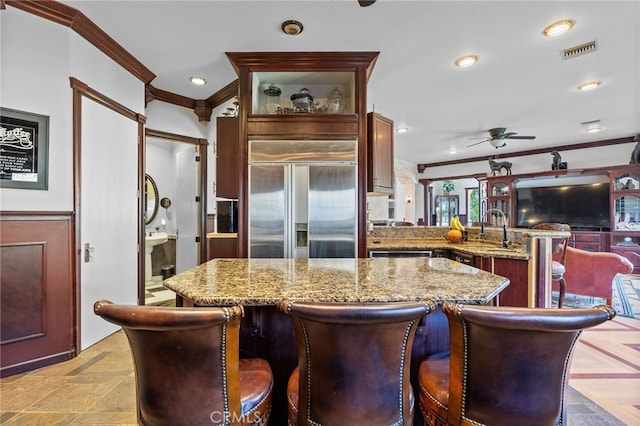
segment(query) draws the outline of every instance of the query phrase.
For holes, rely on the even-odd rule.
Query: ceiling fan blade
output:
[[[504,138],[508,138],[513,137],[511,136],[518,134],[515,132],[507,132],[505,133],[500,137]]]
[[[377,0],[358,0],[359,5],[362,7],[367,7],[373,4]]]
[[[524,139],[529,140],[537,138],[534,136],[509,136],[504,138],[509,139]]]
[[[466,147],[471,147],[482,143],[490,141],[490,139],[486,139],[469,145]]]

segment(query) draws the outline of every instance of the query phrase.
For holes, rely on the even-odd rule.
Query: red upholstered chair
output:
[[[566,282],[566,292],[574,294],[605,298],[607,304],[611,305],[613,280],[617,273],[632,273],[634,268],[633,264],[626,258],[614,253],[604,252],[590,252],[566,246],[565,265],[566,271],[564,275]]]
[[[568,385],[568,375],[574,346],[582,330],[602,323],[613,318],[616,312],[608,305],[584,309],[559,309],[523,308],[465,305],[446,302],[442,309],[449,321],[450,357],[424,360],[420,365],[418,373],[420,408],[425,420],[425,425],[436,426],[454,425],[475,426],[487,425],[496,426],[554,426],[567,424],[565,391]]]
[[[327,426],[387,425],[412,426],[414,412],[414,395],[410,382],[410,363],[413,340],[420,318],[436,309],[435,303],[431,301],[406,303],[356,304],[324,303],[298,303],[283,301],[279,307],[290,315],[296,332],[298,366],[290,376],[287,391],[289,425],[306,426],[322,425]]]
[[[155,425],[186,426],[215,424],[236,425],[266,425],[270,416],[273,381],[273,376],[269,364],[260,358],[239,359],[239,329],[243,311],[241,306],[225,308],[182,308],[116,305],[104,300],[94,303],[94,312],[106,320],[122,327],[128,338],[133,357],[136,383],[138,422],[143,425]]]

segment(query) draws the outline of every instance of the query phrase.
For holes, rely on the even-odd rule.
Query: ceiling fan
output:
[[[474,146],[484,142],[488,142],[497,149],[506,145],[506,139],[524,139],[528,140],[535,139],[535,136],[515,136],[518,134],[514,132],[506,132],[506,128],[502,127],[497,128],[493,128],[488,131],[491,137],[488,139],[483,140],[467,146],[468,147]]]

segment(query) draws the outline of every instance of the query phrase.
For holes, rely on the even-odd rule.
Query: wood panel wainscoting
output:
[[[72,212],[0,212],[0,262],[1,266],[0,287],[0,321],[1,325],[0,350],[0,376],[4,377],[70,359],[76,356],[73,332],[74,328],[75,308],[73,261],[74,221]]]

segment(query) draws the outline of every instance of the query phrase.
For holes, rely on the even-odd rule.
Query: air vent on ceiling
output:
[[[598,48],[595,40],[590,42],[582,44],[581,45],[565,49],[561,53],[564,60],[570,59],[587,54],[595,52]]]

